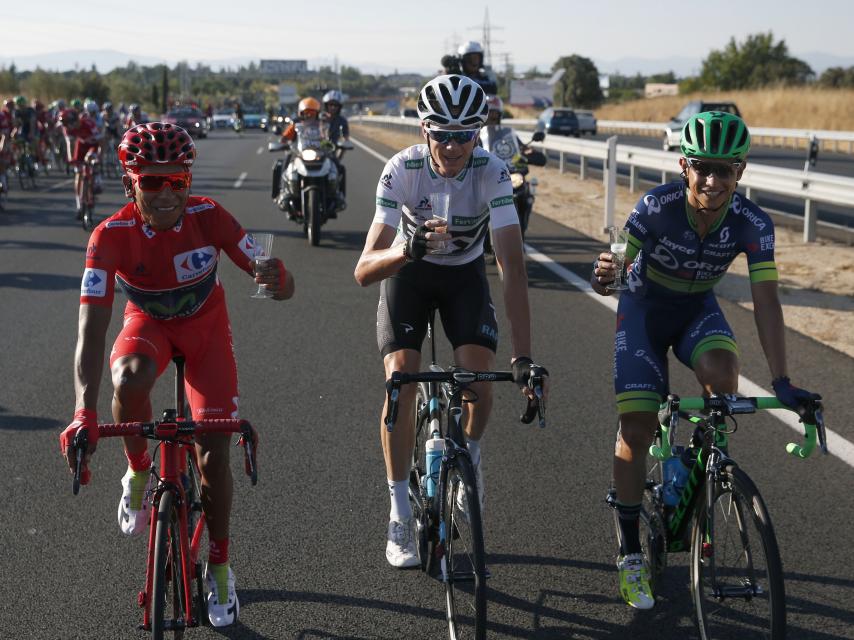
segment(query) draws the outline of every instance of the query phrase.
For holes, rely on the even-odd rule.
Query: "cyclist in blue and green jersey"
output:
[[[705,394],[737,392],[740,357],[736,340],[712,291],[739,253],[746,253],[757,330],[769,367],[776,396],[790,407],[815,395],[792,386],[787,375],[783,316],[777,289],[778,274],[774,258],[775,230],[770,216],[735,190],[745,170],[750,143],[749,131],[739,116],[720,112],[704,112],[689,118],[682,130],[681,180],[654,188],[642,196],[625,225],[629,233],[626,256],[628,289],[619,297],[614,356],[614,382],[621,427],[614,454],[613,471],[622,541],[618,562],[621,594],[629,605],[645,610],[654,606],[647,566],[639,541],[639,515],[645,482],[647,450],[658,426],[657,410],[669,391],[667,353],[670,348],[678,360],[693,370]],[[616,278],[612,253],[603,252],[595,262],[590,284],[601,295],[612,293],[605,287]]]

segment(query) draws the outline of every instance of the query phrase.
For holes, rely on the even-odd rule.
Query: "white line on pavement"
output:
[[[264,146],[260,147],[256,150],[256,155],[261,155],[264,151]]]
[[[562,279],[603,305],[616,312],[617,306],[617,299],[612,296],[600,296],[594,292],[589,282],[580,277],[526,243],[525,250],[528,257],[540,264]],[[854,444],[831,430],[826,428],[828,451],[850,466],[854,468]],[[772,396],[773,394],[740,374],[739,379],[739,392],[746,396]],[[798,417],[793,412],[781,409],[768,412],[802,436],[803,431]],[[361,142],[351,137],[351,142],[384,163],[389,160]]]
[[[241,187],[243,182],[249,174],[246,172],[242,172],[238,178],[233,185],[233,188],[237,189]]]
[[[52,185],[46,188],[45,191],[51,191],[58,188],[72,184],[74,179],[72,178],[68,178]]]

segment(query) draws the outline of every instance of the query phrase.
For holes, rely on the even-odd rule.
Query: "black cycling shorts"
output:
[[[405,348],[420,351],[426,332],[431,305],[438,309],[444,330],[454,349],[469,344],[484,346],[495,352],[497,348],[498,333],[496,313],[490,296],[483,257],[481,256],[469,263],[457,266],[438,265],[424,261],[414,261],[403,266],[397,274],[386,279],[381,283],[380,298],[377,313],[377,340],[382,356]]]

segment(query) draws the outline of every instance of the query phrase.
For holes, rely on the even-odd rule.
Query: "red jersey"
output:
[[[127,312],[140,311],[155,319],[167,320],[198,314],[203,307],[212,308],[224,303],[224,291],[217,277],[217,268],[221,249],[240,269],[252,274],[251,260],[260,252],[235,218],[215,201],[204,197],[190,196],[183,215],[175,226],[165,231],[155,231],[144,221],[133,201],[96,227],[90,238],[81,286],[81,304],[112,305],[115,285],[119,284],[129,298]]]
[[[11,129],[12,125],[12,118],[10,113],[4,109],[0,111],[0,133],[7,133]]]
[[[87,117],[80,117],[76,127],[72,128],[62,125],[63,134],[67,137],[74,137],[86,144],[95,144],[100,136],[100,132],[96,122],[92,119]]]

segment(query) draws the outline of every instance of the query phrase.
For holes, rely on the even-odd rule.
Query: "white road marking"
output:
[[[264,151],[264,146],[260,147],[256,150],[256,155],[261,155]]]
[[[615,312],[617,308],[617,300],[615,296],[601,296],[594,292],[590,283],[526,243],[524,247],[528,257],[546,268],[563,280],[567,282],[595,300]],[[854,444],[826,427],[827,443],[829,453],[837,457],[854,469]],[[781,409],[767,411],[772,415],[791,428],[803,437],[803,429],[796,414],[790,411]],[[773,394],[740,374],[739,379],[739,392],[746,396],[773,396]],[[388,162],[388,158],[383,156],[363,143],[351,137],[350,140],[357,146],[384,163]],[[813,454],[817,456],[818,446]]]
[[[58,188],[72,184],[74,180],[73,178],[68,178],[52,185],[46,188],[45,191],[51,191]]]
[[[248,173],[243,171],[233,185],[233,188],[238,189],[242,186],[242,184],[248,175]]]

